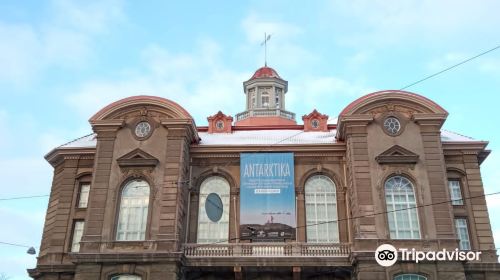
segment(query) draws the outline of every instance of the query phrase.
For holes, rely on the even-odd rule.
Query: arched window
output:
[[[143,279],[139,276],[135,275],[130,275],[126,274],[128,275],[117,275],[112,277],[111,280],[140,280]]]
[[[385,183],[385,195],[390,235],[392,239],[420,239],[420,233],[417,209],[416,208],[416,201],[414,189],[412,184],[406,177],[400,176],[392,176]]]
[[[337,215],[337,210],[336,187],[332,180],[326,176],[322,175],[315,175],[308,179],[305,184],[305,197],[307,233],[307,242],[320,243],[335,243],[339,241]]]
[[[416,274],[401,274],[394,277],[394,280],[427,280],[427,278],[423,276]]]
[[[148,183],[143,180],[135,180],[129,182],[123,187],[120,198],[120,205],[116,240],[144,240],[146,230],[148,214],[148,209],[150,197],[150,188]]]
[[[197,242],[201,243],[228,242],[229,223],[230,189],[229,183],[223,178],[219,176],[213,176],[204,180],[200,186],[199,201],[198,227],[197,232]]]

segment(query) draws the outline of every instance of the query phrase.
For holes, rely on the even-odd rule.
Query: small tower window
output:
[[[249,99],[250,105],[249,103],[249,108],[254,108],[256,105],[255,88],[250,88],[248,91]]]
[[[261,101],[261,103],[263,107],[268,107],[269,105],[269,94],[267,92],[263,92],[265,93],[262,93],[261,98],[262,103]]]
[[[275,104],[276,108],[280,108],[281,104],[280,103],[280,98],[282,91],[282,89],[280,88],[276,88],[275,91]]]

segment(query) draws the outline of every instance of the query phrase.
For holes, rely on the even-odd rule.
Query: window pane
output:
[[[80,192],[79,197],[78,208],[86,208],[88,204],[88,200],[90,188],[90,184],[84,184],[80,186]]]
[[[455,224],[458,240],[459,238],[459,246],[460,250],[471,250],[468,229],[467,220],[463,218],[456,218],[455,220]]]
[[[307,226],[307,242],[323,243],[334,242],[338,242],[337,204],[336,197],[336,189],[333,181],[326,176],[322,175],[316,175],[308,179],[305,186],[306,224],[311,226]]]
[[[84,221],[76,221],[74,224],[73,233],[73,237],[72,241],[71,252],[79,252],[80,248],[80,243],[83,233],[84,225]]]
[[[120,208],[117,232],[117,240],[144,240],[147,223],[150,187],[144,180],[136,180],[130,182],[123,188],[121,196]]]
[[[199,201],[198,222],[197,243],[207,243],[228,242],[229,225],[230,189],[229,183],[223,178],[219,176],[215,176],[207,178],[203,181],[200,187]],[[217,215],[217,219],[210,219],[209,214],[212,215],[213,213],[207,213],[207,210],[217,210],[213,207],[219,207]],[[218,199],[214,200],[217,195]],[[210,206],[206,204],[210,202]],[[216,206],[220,204],[222,206]]]
[[[452,205],[463,205],[462,194],[461,190],[460,181],[458,180],[449,180],[448,182],[449,190],[452,202]]]
[[[402,176],[395,176],[388,179],[385,184],[385,193],[387,214],[389,229],[391,238],[396,239],[419,239],[420,237],[418,214],[416,207],[416,201],[412,183],[406,178]]]

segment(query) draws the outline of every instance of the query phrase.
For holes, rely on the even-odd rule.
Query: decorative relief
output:
[[[322,165],[321,164],[317,164],[316,169],[319,173],[320,172],[322,171]]]
[[[398,114],[398,113],[408,117],[409,118],[419,111],[414,109],[416,108],[412,108],[404,106],[392,104],[387,104],[381,106],[375,107],[368,110],[367,113],[371,115],[375,118],[387,113],[392,114]]]
[[[148,115],[148,109],[146,107],[142,107],[140,110],[140,115],[144,117]]]

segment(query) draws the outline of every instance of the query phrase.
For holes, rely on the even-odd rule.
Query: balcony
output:
[[[275,109],[260,109],[256,108],[250,110],[239,113],[236,116],[236,121],[240,121],[246,119],[250,117],[271,117],[275,116],[280,117],[291,120],[295,120],[295,114],[291,112],[277,108]]]
[[[350,244],[339,244],[299,243],[229,243],[227,244],[184,244],[183,248],[183,252],[189,264],[193,266],[214,265],[230,265],[235,262],[250,265],[263,264],[288,266],[292,264],[301,266],[306,265],[314,266],[319,265],[348,265],[348,260],[350,253]]]

